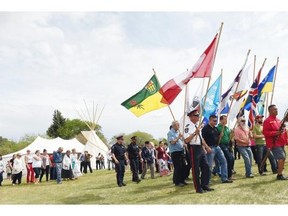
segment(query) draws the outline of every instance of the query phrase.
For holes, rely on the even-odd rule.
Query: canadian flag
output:
[[[213,40],[205,51],[200,57],[196,63],[191,70],[182,73],[176,77],[172,79],[167,82],[161,87],[160,92],[161,93],[163,97],[161,101],[162,103],[171,104],[178,95],[191,79],[196,78],[201,78],[210,77],[212,72],[216,51],[216,46],[218,38],[218,33],[217,33],[214,38]]]

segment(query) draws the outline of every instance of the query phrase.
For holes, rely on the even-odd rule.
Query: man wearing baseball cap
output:
[[[266,169],[266,161],[263,161],[264,155],[266,155],[267,151],[266,145],[265,138],[263,134],[263,115],[257,115],[255,118],[255,125],[253,128],[253,137],[255,140],[257,152],[257,157],[258,171],[261,176],[266,174],[264,172]],[[273,154],[269,154],[269,156],[268,156],[271,166],[272,171],[275,175],[277,172],[277,166],[276,161],[274,158]],[[260,166],[262,165],[263,167]]]
[[[280,130],[281,120],[277,118],[278,112],[277,106],[273,104],[268,107],[269,115],[269,117],[264,121],[263,128],[263,133],[265,137],[267,148],[271,150],[274,156],[277,161],[278,169],[278,174],[276,178],[278,180],[288,180],[288,178],[283,175],[283,172],[286,156],[285,148],[284,148],[287,143],[287,132],[285,128],[283,129],[285,130]]]

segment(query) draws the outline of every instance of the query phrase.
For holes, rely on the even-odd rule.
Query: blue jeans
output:
[[[220,147],[223,152],[227,162],[227,168],[228,178],[232,177],[232,172],[233,168],[234,160],[233,154],[229,151],[229,146],[225,144],[220,144]]]
[[[57,182],[58,183],[62,182],[61,181],[62,166],[62,163],[55,163],[56,167]]]
[[[247,178],[249,176],[252,175],[252,167],[253,159],[253,155],[252,151],[250,147],[237,146],[238,149],[240,153],[244,160],[245,167],[245,171],[246,172],[245,174]]]
[[[213,166],[214,159],[215,159],[219,162],[219,166],[221,170],[221,178],[222,182],[226,181],[228,179],[227,170],[227,162],[223,152],[219,146],[213,146],[215,147],[211,147],[212,151],[211,153],[207,154],[207,158],[210,169],[212,172]],[[210,178],[211,176],[211,172],[210,173]]]

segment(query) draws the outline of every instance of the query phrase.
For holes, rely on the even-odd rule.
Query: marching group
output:
[[[189,123],[185,125],[183,133],[180,133],[180,125],[178,121],[173,121],[167,136],[167,143],[160,141],[156,149],[152,141],[145,141],[145,146],[141,147],[138,146],[136,136],[131,137],[131,143],[125,148],[123,134],[116,137],[117,141],[111,148],[107,156],[108,170],[115,169],[117,182],[118,187],[126,186],[123,180],[125,171],[125,166],[129,164],[132,175],[132,181],[138,183],[145,178],[148,168],[150,171],[151,178],[155,179],[155,169],[162,176],[170,175],[173,171],[173,184],[178,187],[182,187],[186,185],[191,170],[194,188],[198,194],[215,190],[210,185],[212,175],[219,176],[222,183],[233,183],[235,174],[234,167],[236,156],[236,149],[244,160],[246,178],[254,178],[252,167],[254,161],[257,163],[259,175],[262,176],[267,172],[266,162],[269,158],[272,174],[277,174],[276,180],[288,180],[288,178],[283,175],[283,171],[286,157],[285,146],[287,143],[287,131],[281,120],[277,118],[278,112],[276,105],[270,105],[268,108],[269,116],[263,122],[264,116],[260,115],[256,116],[253,129],[249,129],[246,125],[246,121],[244,117],[240,117],[237,122],[237,126],[231,130],[227,125],[227,116],[224,115],[220,116],[218,124],[218,117],[214,115],[209,116],[209,122],[204,126],[199,123],[199,114],[198,110],[193,110],[188,113]],[[75,149],[67,150],[64,156],[62,155],[63,148],[59,146],[59,149],[49,156],[47,150],[43,149],[42,155],[38,149],[33,155],[28,149],[24,159],[27,171],[26,182],[37,184],[42,181],[43,176],[46,175],[46,181],[55,179],[58,184],[62,184],[62,179],[76,179],[84,173],[87,173],[87,168],[92,174],[91,161],[92,155],[86,151],[79,156]],[[13,185],[21,183],[23,166],[21,154],[15,154],[11,160],[7,162],[6,168],[7,178],[11,179]],[[105,169],[104,156],[99,153],[96,159],[96,169]],[[3,174],[5,167],[2,161],[2,157],[0,154],[0,187],[3,180]]]
[[[236,173],[234,170],[235,157],[233,153],[233,145],[235,154],[236,149],[240,154],[244,161],[246,178],[253,178],[254,176],[252,169],[253,162],[257,163],[259,175],[264,176],[267,171],[266,164],[267,159],[269,159],[273,174],[277,174],[276,180],[288,180],[288,178],[283,175],[283,171],[286,157],[285,147],[288,143],[287,138],[287,130],[283,127],[283,122],[277,118],[278,112],[276,105],[270,105],[268,108],[269,116],[264,120],[264,115],[257,115],[255,119],[255,126],[250,130],[246,125],[246,121],[244,117],[238,118],[236,127],[231,130],[227,125],[227,116],[223,115],[219,117],[219,124],[217,115],[210,115],[208,124],[204,125],[199,124],[199,113],[196,109],[191,111],[187,114],[189,118],[189,123],[185,125],[183,135],[179,130],[180,125],[178,121],[173,121],[167,136],[168,145],[165,149],[163,142],[159,142],[159,147],[155,149],[152,142],[146,141],[144,147],[140,148],[136,143],[136,136],[131,137],[131,143],[127,148],[123,145],[124,141],[123,135],[116,136],[117,142],[111,147],[112,157],[115,167],[117,183],[119,187],[126,186],[124,182],[125,165],[129,163],[132,173],[132,182],[140,183],[139,173],[144,180],[148,167],[151,173],[151,178],[154,178],[154,162],[156,159],[156,165],[160,170],[160,176],[169,174],[171,169],[168,169],[169,159],[173,165],[173,184],[178,187],[182,187],[187,185],[187,181],[191,169],[193,183],[196,193],[203,193],[215,190],[210,185],[212,175],[217,175],[221,178],[221,183],[232,183],[235,179],[232,175]]]

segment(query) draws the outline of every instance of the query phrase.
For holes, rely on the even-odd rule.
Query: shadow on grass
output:
[[[102,204],[104,198],[98,195],[92,194],[85,194],[80,196],[74,197],[69,197],[59,200],[61,202],[58,204],[69,204],[73,205],[80,204],[85,204],[89,203],[98,205],[97,204],[97,202]]]

